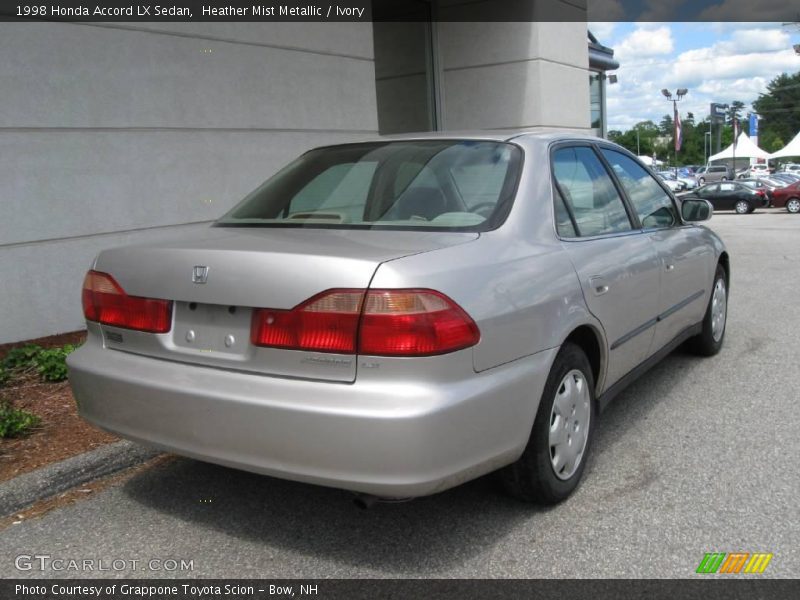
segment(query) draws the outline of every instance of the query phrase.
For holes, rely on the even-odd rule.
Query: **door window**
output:
[[[642,224],[644,229],[670,227],[679,223],[678,214],[670,197],[649,173],[637,162],[624,154],[608,149],[602,149],[602,153],[609,162],[626,192]]]
[[[574,218],[574,223],[578,236],[584,237],[623,232],[632,230],[632,226],[623,202],[608,173],[591,147],[581,147],[558,148],[553,154],[553,170],[558,189]]]

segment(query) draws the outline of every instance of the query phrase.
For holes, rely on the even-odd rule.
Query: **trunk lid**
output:
[[[211,228],[178,242],[117,248],[104,251],[99,255],[94,268],[112,275],[128,295],[173,300],[173,326],[167,334],[154,334],[101,325],[107,347],[160,358],[273,375],[349,382],[356,378],[356,356],[258,347],[250,344],[250,326],[253,308],[290,309],[322,291],[333,288],[367,288],[377,267],[386,261],[468,242],[479,237],[476,233],[279,228]]]

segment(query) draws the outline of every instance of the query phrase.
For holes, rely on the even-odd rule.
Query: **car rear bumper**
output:
[[[385,383],[371,374],[349,384],[272,377],[167,361],[104,348],[100,341],[91,339],[68,358],[70,377],[81,417],[120,436],[185,456],[273,476],[382,496],[407,497],[433,494],[496,469],[517,459],[526,445],[546,377],[557,349],[548,350],[469,377],[433,382],[401,380]]]

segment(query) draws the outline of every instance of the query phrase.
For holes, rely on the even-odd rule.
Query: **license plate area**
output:
[[[173,343],[176,347],[214,355],[244,356],[250,346],[249,342],[252,308],[244,307],[188,302],[175,302],[174,309],[175,313]]]

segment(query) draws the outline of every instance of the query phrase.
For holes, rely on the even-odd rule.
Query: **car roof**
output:
[[[547,143],[566,140],[586,140],[600,142],[605,142],[605,139],[576,130],[559,130],[532,128],[530,129],[496,130],[465,130],[422,132],[417,132],[377,136],[360,141],[396,141],[419,140],[482,140],[504,142],[522,138],[529,142],[538,140]]]

